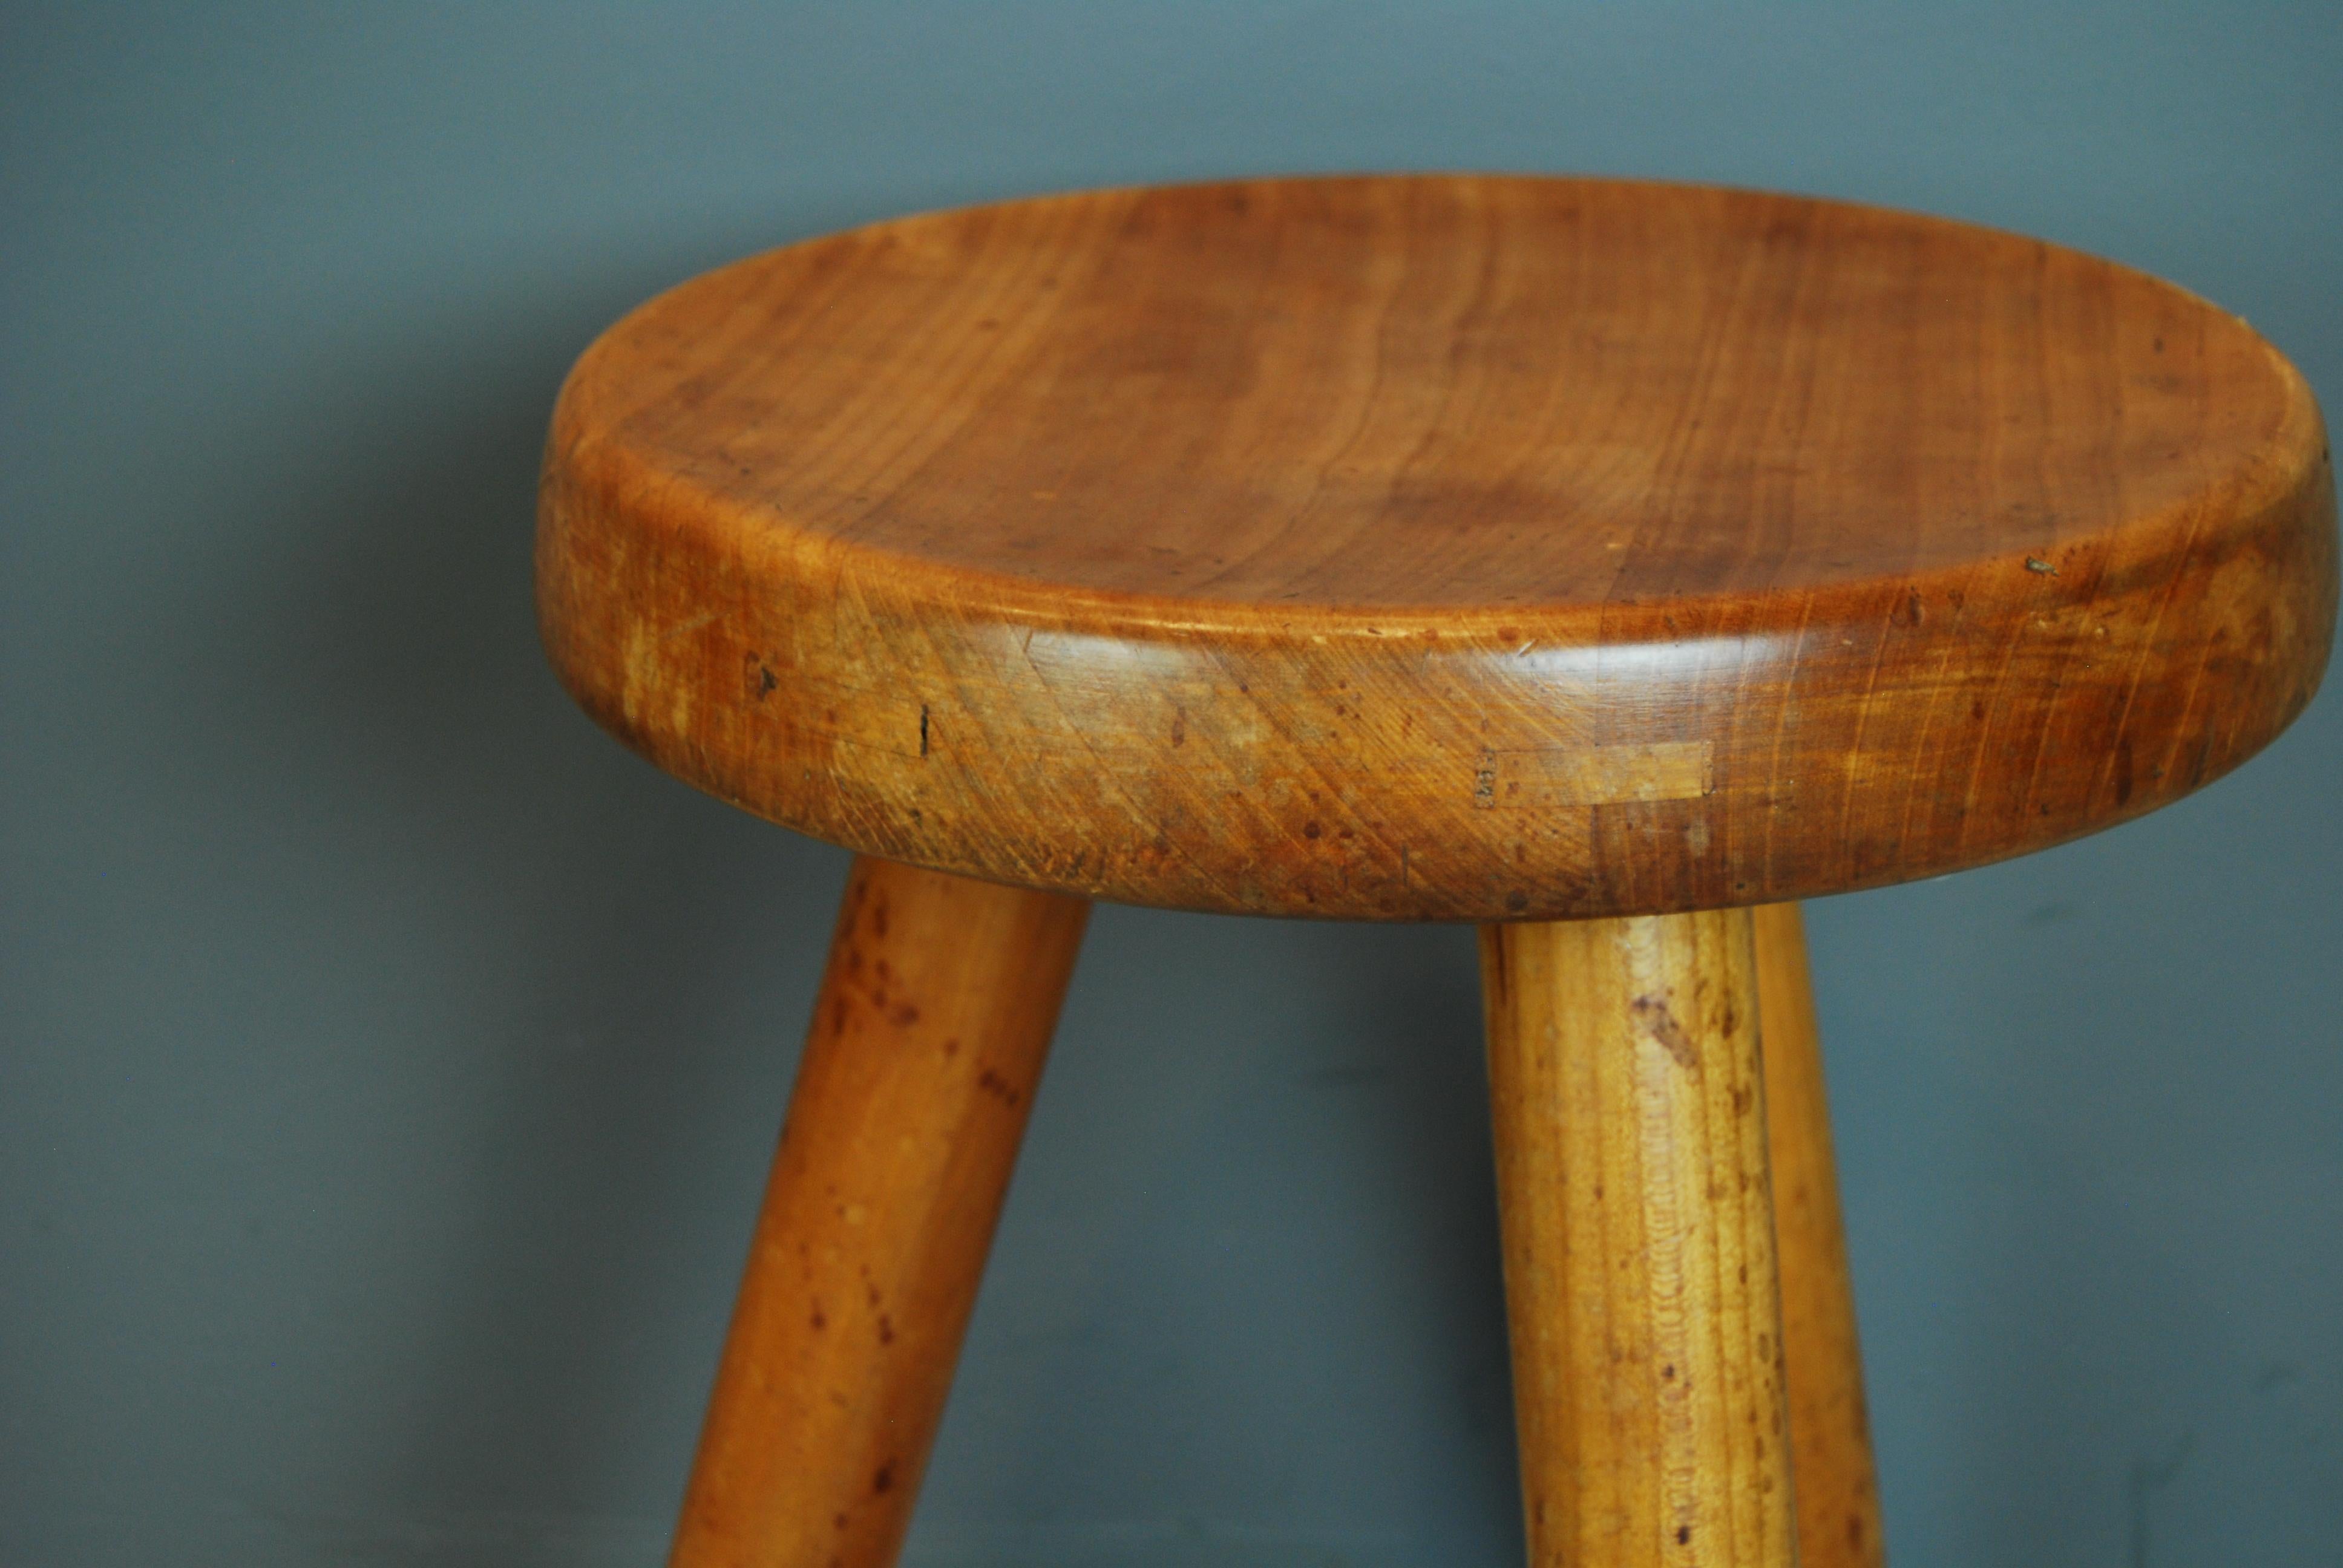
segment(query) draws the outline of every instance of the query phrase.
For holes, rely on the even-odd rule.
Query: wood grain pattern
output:
[[[1751,920],[1745,910],[1584,921],[1484,925],[1481,947],[1508,1308],[1525,1512],[1533,1568],[1785,1567],[1797,1562]]]
[[[1801,910],[1790,903],[1752,910],[1771,1172],[1781,1283],[1783,1340],[1789,1392],[1799,1537],[1804,1568],[1881,1568],[1884,1543],[1853,1295]]]
[[[865,859],[853,869],[670,1559],[674,1568],[884,1568],[900,1550],[1089,907],[1063,895],[1006,889]]]
[[[1012,883],[1202,910],[1394,919],[1544,919],[1751,904],[1940,872],[2030,849],[2148,810],[2219,775],[2269,740],[2308,700],[2327,661],[2337,594],[2333,484],[2321,417],[2301,377],[2243,321],[2124,266],[2000,232],[1843,204],[1666,185],[1513,177],[1306,179],[1093,193],[905,218],[741,261],[649,302],[590,347],[563,389],[546,455],[538,559],[541,624],[555,666],[589,710],[662,766],[755,812],[866,852]]]

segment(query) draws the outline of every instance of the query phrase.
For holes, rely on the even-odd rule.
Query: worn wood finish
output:
[[[584,705],[662,766],[755,812],[864,851],[997,879],[1147,903],[1279,914],[1474,920],[1607,915],[1775,900],[1945,871],[2039,847],[2150,809],[2219,775],[2268,741],[2308,700],[2328,656],[2336,597],[2333,487],[2321,418],[2301,377],[2242,321],[2174,286],[2077,252],[1973,226],[1837,203],[1661,185],[1508,176],[1303,179],[1086,194],[901,219],[783,249],[707,275],[641,307],[587,351],[562,392],[546,457],[538,562],[542,628],[556,666]]]
[[[670,1559],[674,1568],[879,1568],[896,1560],[1089,908],[1079,899],[988,885],[866,859],[852,872]]]
[[[1880,1568],[1885,1551],[1853,1297],[1801,911],[1794,903],[1753,910],[1772,1187],[1781,1278],[1782,1331],[1789,1392],[1799,1538],[1805,1568]]]
[[[1797,1561],[1750,914],[1732,910],[1585,921],[1483,926],[1481,948],[1521,1465],[1532,1568],[1785,1568]]]

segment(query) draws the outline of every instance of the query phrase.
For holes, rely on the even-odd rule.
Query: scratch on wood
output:
[[[1664,995],[1646,994],[1636,998],[1631,1005],[1631,1010],[1636,1020],[1653,1039],[1662,1045],[1679,1064],[1688,1070],[1698,1070],[1700,1064],[1700,1053],[1696,1043],[1674,1017]]]

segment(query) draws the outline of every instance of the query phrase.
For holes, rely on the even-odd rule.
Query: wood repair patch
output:
[[[1537,809],[1697,799],[1713,790],[1713,743],[1696,741],[1482,750],[1473,777],[1473,802],[1480,809]]]

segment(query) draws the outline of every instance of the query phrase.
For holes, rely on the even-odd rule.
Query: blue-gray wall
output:
[[[1052,4],[606,6],[513,2],[463,6],[9,5],[0,17],[0,1557],[15,1564],[609,1565],[656,1562],[679,1492],[844,861],[661,779],[569,709],[534,646],[528,551],[536,451],[558,377],[597,327],[649,291],[739,253],[900,210],[1071,186],[1252,171],[1454,166],[1624,172],[1775,186],[1920,207],[2048,235],[2167,274],[2250,317],[2334,397],[2343,387],[2343,20],[2335,6]],[[1812,909],[1891,1541],[1901,1564],[2335,1568],[2343,1542],[2343,708],[2332,697],[2245,773],[2147,822],[2027,861]],[[1469,933],[1304,927],[1107,909],[1095,921],[914,1535],[913,1564],[1497,1564],[1519,1551]]]

